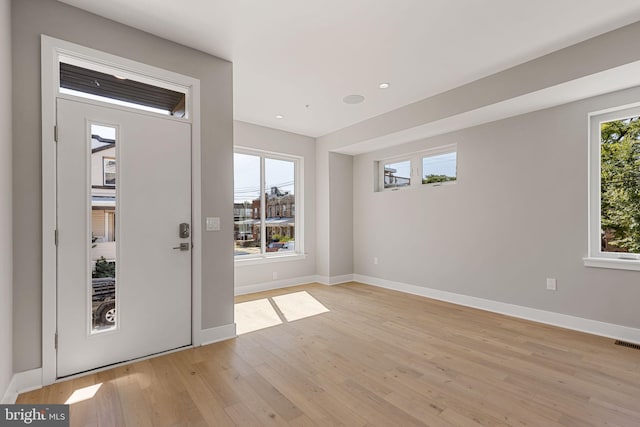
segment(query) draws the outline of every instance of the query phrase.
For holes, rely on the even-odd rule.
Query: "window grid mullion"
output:
[[[261,203],[261,219],[260,217],[261,225],[260,223],[261,231],[261,253],[262,255],[266,254],[266,210],[267,204],[265,198],[265,157],[260,155],[260,161],[261,181],[260,185],[261,197],[260,195]]]

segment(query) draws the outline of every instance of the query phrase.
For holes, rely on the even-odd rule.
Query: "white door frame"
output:
[[[191,123],[192,175],[192,345],[197,346],[202,344],[201,301],[202,275],[201,176],[200,80],[155,67],[47,36],[41,35],[42,134],[42,385],[53,384],[57,379],[56,367],[57,363],[56,341],[57,321],[57,290],[56,219],[56,151],[55,147],[56,99],[59,95],[59,65],[60,57],[64,57],[66,62],[73,62],[79,65],[86,65],[95,70],[134,78],[139,81],[186,93],[186,106],[187,116],[184,120]],[[93,104],[97,101],[82,100]]]

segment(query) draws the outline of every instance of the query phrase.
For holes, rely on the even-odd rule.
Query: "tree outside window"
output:
[[[601,167],[600,182],[601,252],[617,252],[640,253],[640,117],[636,116],[625,119],[605,122],[600,125],[600,161]]]

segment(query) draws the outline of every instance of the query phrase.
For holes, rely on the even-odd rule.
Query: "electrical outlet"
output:
[[[378,264],[378,257],[374,257],[373,260],[373,264],[376,265]]]
[[[272,278],[273,280],[277,280],[278,278],[278,274],[275,270],[272,274]]]
[[[555,278],[547,278],[546,281],[546,286],[547,290],[557,290],[557,282]]]

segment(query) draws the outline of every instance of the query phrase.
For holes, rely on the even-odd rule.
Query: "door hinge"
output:
[[[58,244],[58,230],[56,230],[58,229],[54,230],[54,243],[56,247]]]
[[[54,336],[54,346],[57,351],[58,348],[58,333],[56,332]]]
[[[58,142],[58,130],[57,125],[54,125],[54,142]]]

